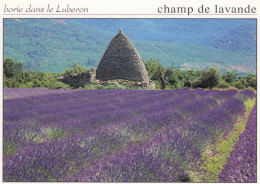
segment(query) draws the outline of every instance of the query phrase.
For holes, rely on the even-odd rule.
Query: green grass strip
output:
[[[17,144],[13,142],[7,141],[6,140],[3,144],[3,153],[6,154],[11,155],[16,154],[19,148]]]
[[[256,99],[252,99],[254,100],[249,100],[245,101],[246,112],[244,116],[239,118],[234,126],[233,130],[225,137],[221,136],[215,145],[216,146],[210,146],[206,151],[202,153],[202,159],[201,157],[202,165],[201,167],[200,167],[198,172],[194,173],[191,174],[192,183],[193,182],[217,182],[219,173],[223,170],[223,165],[226,163],[231,151],[233,151],[235,143],[238,141],[240,135],[244,132],[248,119],[250,113],[255,103]]]

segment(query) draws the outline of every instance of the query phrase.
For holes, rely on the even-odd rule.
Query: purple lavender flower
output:
[[[257,168],[256,164],[257,152],[256,141],[257,137],[256,126],[256,104],[250,114],[245,130],[240,137],[229,157],[226,164],[225,163],[224,168],[222,171],[219,175],[219,182],[237,182],[235,183],[244,182],[249,183],[253,182],[257,182],[256,177],[256,168]]]
[[[214,143],[220,135],[224,134],[231,130],[238,117],[243,114],[245,110],[243,102],[238,96],[238,92],[233,90],[227,91],[221,91],[187,90],[189,89],[160,91],[146,90],[59,90],[36,89],[4,89],[4,144],[3,167],[4,181],[62,181],[133,182],[169,182],[190,181],[189,170],[197,166],[196,164],[207,145]]]

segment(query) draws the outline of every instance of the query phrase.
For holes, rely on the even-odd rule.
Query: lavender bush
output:
[[[237,182],[235,183],[244,182],[248,183],[253,182],[257,182],[256,177],[256,171],[257,167],[256,162],[257,152],[256,141],[257,137],[256,126],[256,105],[255,105],[249,117],[245,130],[241,136],[235,146],[233,151],[232,151],[228,160],[219,176],[219,181],[222,182]]]
[[[54,181],[131,182],[167,182],[190,181],[189,171],[196,166],[201,154],[207,146],[214,143],[220,135],[224,134],[231,130],[238,117],[244,113],[245,109],[243,102],[238,92],[233,90],[225,91],[217,91],[191,90],[185,89],[169,91],[131,90],[62,90],[30,89],[4,89],[4,148],[3,171],[4,181]],[[249,91],[242,95],[250,95]]]

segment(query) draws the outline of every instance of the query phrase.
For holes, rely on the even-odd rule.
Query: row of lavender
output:
[[[33,97],[29,95],[25,98],[4,101],[4,146],[5,150],[4,161],[4,181],[11,181],[172,181],[187,180],[187,171],[195,167],[195,163],[200,157],[200,153],[208,145],[213,143],[221,133],[226,133],[231,129],[237,117],[245,112],[244,106],[236,91],[210,91],[196,90],[190,91],[185,89],[172,91],[140,91],[122,90],[88,91],[82,90],[61,92],[63,94],[55,93]],[[12,89],[17,91],[22,90],[26,95],[26,89]]]
[[[30,155],[35,153],[28,153],[28,146],[34,151],[46,151],[39,145],[50,146],[47,144],[37,144],[43,142],[48,138],[43,130],[56,129],[62,132],[67,132],[67,143],[63,136],[64,142],[58,144],[60,145],[64,144],[65,148],[74,142],[80,145],[78,152],[82,152],[86,153],[91,152],[93,156],[86,158],[97,158],[101,154],[107,152],[107,148],[103,146],[109,144],[109,141],[114,144],[110,146],[110,150],[118,146],[128,143],[129,139],[134,141],[135,137],[133,136],[129,138],[125,136],[116,135],[112,134],[108,134],[110,130],[118,129],[118,127],[128,125],[125,122],[116,124],[113,121],[114,126],[108,127],[104,131],[100,128],[109,122],[103,122],[99,120],[106,119],[117,118],[122,121],[122,116],[132,117],[132,110],[136,110],[140,105],[135,99],[133,104],[128,99],[134,98],[130,95],[140,96],[143,101],[147,101],[141,95],[140,91],[104,91],[101,96],[97,90],[95,95],[89,94],[93,91],[83,91],[66,95],[54,96],[24,99],[14,101],[9,100],[4,103],[4,117],[5,121],[4,130],[4,142],[11,145],[15,143],[19,145],[23,149],[23,158],[33,159],[30,161],[35,161],[34,156]],[[166,100],[170,98],[175,99],[175,103],[183,101],[179,98],[190,99],[196,98],[196,92],[185,94],[185,91],[179,91],[163,93],[158,92],[153,95],[148,93],[154,93],[153,91],[149,92],[145,95],[152,98],[148,102],[155,102],[158,100]],[[24,180],[23,175],[29,177],[28,181],[33,181],[35,176],[30,177],[31,173],[24,174],[28,166],[29,173],[31,165],[27,160],[26,166],[22,163],[16,162],[12,162],[17,169],[10,168],[10,171],[16,171],[20,173],[13,176],[22,174],[20,179],[16,178],[14,180]],[[109,103],[117,102],[114,98],[119,96],[126,100],[122,102],[118,101],[118,106],[122,108],[108,113],[107,112],[95,114],[95,112],[107,105],[106,100],[112,99]],[[51,165],[43,167],[48,167],[48,172],[58,173],[51,170],[54,166]],[[47,160],[44,152],[41,153],[45,158],[40,159],[39,154],[37,160]],[[130,119],[132,122],[136,122],[137,126],[142,117],[136,120]],[[63,150],[53,152],[52,154],[58,154],[64,151]],[[60,161],[55,159],[57,165],[64,164]],[[129,107],[134,106],[134,108],[121,109],[126,105]],[[85,150],[80,147],[87,147],[92,150]],[[63,121],[62,116],[66,116],[67,120]],[[152,104],[150,110],[157,105]],[[154,116],[158,121],[161,117]],[[86,96],[89,100],[84,103]],[[96,141],[90,143],[88,139]],[[65,155],[69,155],[67,148]],[[37,172],[45,178],[39,171],[35,170]],[[145,129],[144,123],[140,123]],[[74,140],[68,140],[69,136]],[[51,147],[57,147],[54,143]],[[80,139],[73,139],[78,136]],[[130,136],[132,132],[127,132]],[[37,114],[41,111],[41,115]],[[94,129],[91,125],[95,125]],[[58,175],[56,178],[62,177]],[[76,108],[75,113],[73,108]],[[76,99],[78,102],[74,103]],[[90,112],[86,113],[89,109]],[[78,114],[79,118],[75,115]],[[63,104],[65,101],[66,105]],[[88,142],[86,143],[85,138]],[[47,150],[52,150],[48,148]]]
[[[257,140],[257,129],[256,116],[257,112],[256,109],[256,105],[255,105],[249,117],[245,130],[239,139],[235,146],[233,151],[232,151],[228,160],[219,176],[219,182],[237,182],[235,183],[242,182],[257,182],[256,177],[256,162],[257,154],[256,156],[257,150],[256,142]]]
[[[103,91],[71,91],[71,93],[65,94],[58,94],[46,95],[38,97],[15,100],[4,100],[4,113],[5,129],[4,133],[9,138],[18,142],[22,141],[27,142],[27,138],[25,139],[23,130],[27,131],[39,133],[39,129],[44,128],[51,128],[55,127],[72,132],[91,132],[96,129],[100,132],[100,127],[113,123],[127,119],[137,118],[146,114],[156,116],[154,113],[163,113],[166,108],[177,108],[179,104],[183,103],[183,99],[188,100],[196,99],[196,95],[198,96],[200,92],[195,92],[185,93],[185,91],[167,92],[164,93],[151,91],[146,94],[142,91],[129,91],[110,90],[99,93]],[[20,89],[14,89],[19,93]]]
[[[89,181],[118,182],[122,181],[145,182],[164,182],[189,181],[189,171],[196,167],[196,164],[200,157],[200,153],[210,144],[214,143],[220,135],[222,133],[227,133],[232,127],[238,116],[244,113],[244,107],[242,102],[234,97],[234,93],[229,93],[230,97],[219,106],[215,106],[210,108],[203,105],[202,101],[209,105],[211,103],[205,98],[195,103],[191,104],[185,108],[189,115],[186,119],[183,119],[177,123],[169,125],[166,130],[163,131],[158,134],[152,139],[127,151],[120,152],[114,156],[108,156],[93,166],[84,171],[81,171],[76,181]],[[203,112],[204,113],[196,114],[199,112]]]

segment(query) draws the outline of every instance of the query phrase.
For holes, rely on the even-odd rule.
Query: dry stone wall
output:
[[[99,84],[106,85],[110,83],[116,83],[124,85],[129,85],[134,87],[134,86],[143,88],[144,89],[155,89],[155,82],[150,80],[148,81],[133,81],[121,79],[109,80],[104,81],[96,79],[96,69],[91,69],[91,70],[78,74],[71,75],[67,75],[62,77],[58,77],[58,80],[75,88],[82,87],[89,83],[95,84]]]
[[[101,60],[97,68],[96,78],[102,80],[107,81],[105,80],[124,79],[134,81],[149,81],[149,77],[144,64],[138,52],[127,36],[123,34],[120,29],[120,33],[115,36],[110,43]]]
[[[110,83],[117,83],[123,85],[128,85],[134,87],[140,87],[144,89],[151,89],[149,90],[155,89],[155,81],[150,80],[148,81],[134,81],[119,79],[115,80],[110,80],[104,81],[96,80],[95,83],[97,84],[101,84],[106,85]]]
[[[94,83],[96,78],[96,69],[92,69],[85,72],[77,74],[72,75],[68,75],[61,77],[58,78],[59,81],[69,85],[75,88],[82,87],[84,87],[85,84],[90,83]]]

